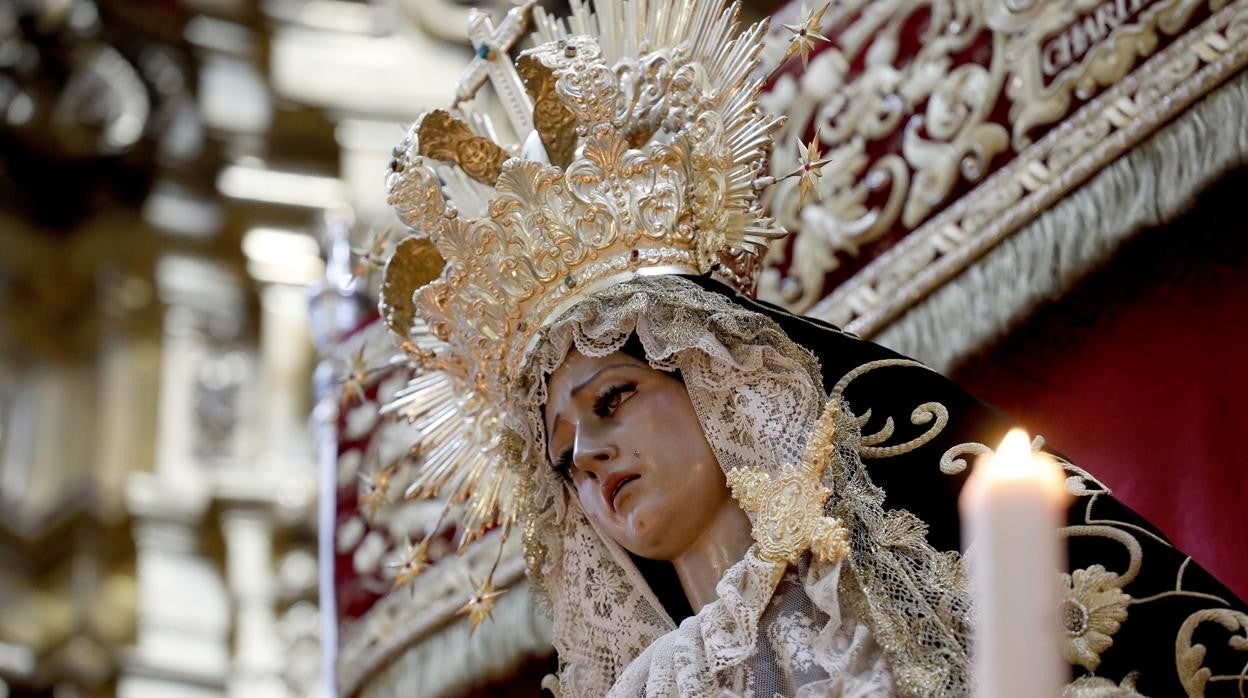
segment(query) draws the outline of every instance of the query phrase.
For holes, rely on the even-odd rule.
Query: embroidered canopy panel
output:
[[[819,200],[800,207],[797,183],[782,183],[770,205],[794,237],[773,252],[759,294],[790,309],[824,319],[866,337],[876,334],[1113,162],[1244,68],[1248,58],[1248,2],[1221,0],[1006,0],[861,1],[835,4],[824,21],[829,43],[811,58],[809,70],[794,65],[774,82],[767,107],[790,118],[775,153],[775,172],[789,171],[797,164],[797,144],[817,134],[831,160],[819,185]]]

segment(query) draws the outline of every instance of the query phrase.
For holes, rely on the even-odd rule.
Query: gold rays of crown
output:
[[[424,370],[387,408],[413,421],[427,443],[408,496],[445,494],[467,505],[466,538],[497,521],[509,523],[515,518],[516,474],[500,466],[501,405],[541,327],[590,292],[636,275],[666,273],[716,274],[740,288],[750,287],[769,241],[785,234],[763,211],[758,197],[775,178],[763,176],[780,118],[763,114],[757,101],[766,79],[756,74],[768,23],[738,26],[738,6],[719,0],[600,0],[593,8],[574,0],[569,20],[555,20],[531,3],[512,10],[496,31],[480,13],[469,23],[478,58],[457,87],[454,107],[424,113],[397,148],[387,179],[389,202],[415,235],[400,243],[388,267],[382,291],[382,313],[410,358]],[[464,103],[489,78],[522,142],[509,146],[499,145],[491,120]],[[512,63],[507,52],[533,22],[536,44]]]
[[[653,2],[601,2],[595,15],[575,5],[572,24],[579,34],[538,12],[542,44],[523,52],[515,65],[530,98],[535,136],[513,150],[477,133],[493,131],[481,117],[441,109],[424,114],[400,145],[387,183],[391,202],[403,221],[431,242],[445,262],[441,275],[416,293],[416,306],[434,335],[448,343],[454,366],[474,389],[500,401],[540,326],[588,292],[633,275],[651,273],[707,273],[717,266],[733,267],[760,256],[769,240],[784,234],[761,210],[758,187],[779,118],[763,115],[756,101],[764,82],[754,77],[767,23],[738,31],[735,8],[716,1],[660,0]],[[459,181],[472,195],[466,205],[446,201],[438,165],[454,165],[474,183]],[[478,217],[467,212],[483,197],[486,203]]]

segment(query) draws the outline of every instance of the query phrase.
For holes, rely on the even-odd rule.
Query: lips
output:
[[[604,497],[612,511],[616,511],[617,500],[620,492],[624,486],[633,481],[639,479],[640,475],[633,473],[618,473],[610,476],[604,484],[603,491]]]

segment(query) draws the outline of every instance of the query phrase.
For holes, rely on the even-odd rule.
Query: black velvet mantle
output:
[[[1069,570],[1082,570],[1097,565],[1122,576],[1135,558],[1140,571],[1121,588],[1131,599],[1119,628],[1106,634],[1113,643],[1100,654],[1094,673],[1079,665],[1072,666],[1072,677],[1094,675],[1123,688],[1133,685],[1138,693],[1116,692],[1096,695],[1193,696],[1244,696],[1248,691],[1248,606],[1186,555],[1174,548],[1158,529],[1107,493],[1073,496],[1067,523],[1088,533],[1067,532]],[[897,431],[886,444],[903,443],[924,433],[930,425],[912,425],[910,415],[920,404],[937,401],[949,411],[949,424],[928,443],[901,455],[864,461],[872,478],[886,493],[885,507],[907,509],[927,523],[929,542],[939,550],[958,550],[962,541],[956,500],[970,469],[949,476],[938,467],[943,453],[958,445],[973,442],[995,447],[1016,422],[1007,415],[974,398],[945,377],[923,366],[888,366],[865,373],[846,388],[844,398],[855,415],[873,411],[863,433],[874,433],[891,416]],[[869,362],[906,357],[819,321],[794,315],[778,307],[741,296],[716,281],[696,276],[687,279],[777,321],[791,338],[817,355],[828,392],[847,373]],[[1076,464],[1094,476],[1096,464]],[[1099,483],[1088,481],[1089,489],[1101,489]]]

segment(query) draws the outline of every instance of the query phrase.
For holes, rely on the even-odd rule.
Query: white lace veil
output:
[[[706,436],[725,472],[741,467],[775,471],[782,463],[799,463],[808,435],[826,402],[818,362],[811,352],[790,340],[774,321],[679,277],[652,276],[619,283],[592,294],[545,328],[511,393],[512,465],[525,475],[524,538],[529,573],[550,609],[561,667],[559,682],[563,696],[605,696],[634,660],[676,627],[626,552],[592,527],[572,492],[548,464],[542,410],[546,398],[546,377],[563,361],[571,347],[590,357],[610,355],[636,333],[653,368],[680,371]],[[723,634],[702,639],[721,651],[679,658],[651,658],[681,686],[680,694],[715,695],[720,686],[713,677],[755,655],[762,607],[773,595],[792,600],[792,614],[815,642],[832,618],[843,623],[839,608],[819,605],[839,581],[842,595],[854,605],[849,615],[867,625],[887,659],[893,684],[902,695],[948,695],[966,691],[967,667],[965,622],[968,606],[957,554],[939,554],[926,543],[923,523],[906,512],[883,512],[883,492],[871,484],[858,457],[858,424],[849,409],[841,409],[837,418],[836,454],[824,477],[833,494],[826,508],[850,527],[852,550],[846,566],[811,565],[808,558],[781,578],[751,555],[736,574],[769,579],[763,594],[741,599],[721,582],[730,618],[702,634]],[[750,589],[750,579],[729,580]]]

